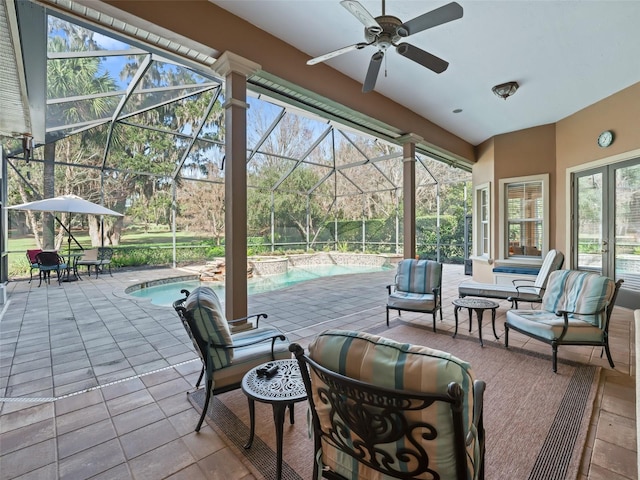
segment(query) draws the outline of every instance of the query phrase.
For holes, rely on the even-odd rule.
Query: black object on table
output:
[[[458,311],[462,308],[467,308],[469,313],[469,333],[472,329],[472,311],[475,311],[477,316],[479,337],[481,346],[484,346],[482,338],[482,321],[484,310],[490,309],[492,316],[492,327],[495,338],[499,339],[495,329],[495,322],[496,310],[499,306],[499,303],[489,300],[465,297],[456,299],[452,302],[454,306],[455,326],[454,338],[456,337],[458,329]]]
[[[272,404],[276,435],[277,460],[276,469],[276,479],[281,479],[282,463],[282,451],[284,419],[287,406],[290,410],[290,423],[294,425],[294,403],[306,400],[307,394],[300,372],[297,360],[293,359],[272,361],[258,366],[247,372],[242,381],[242,389],[248,399],[250,418],[250,437],[244,448],[250,448],[253,442],[255,430],[255,401]]]

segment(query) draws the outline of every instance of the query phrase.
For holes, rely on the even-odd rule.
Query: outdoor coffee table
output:
[[[307,394],[300,372],[297,360],[293,359],[276,360],[257,366],[246,373],[242,381],[242,389],[248,399],[250,418],[250,437],[244,448],[250,448],[253,442],[255,430],[255,401],[272,404],[276,433],[277,462],[276,467],[276,479],[281,479],[282,459],[283,427],[286,409],[289,405],[290,413],[290,423],[294,425],[294,403],[306,400]],[[277,364],[278,370],[272,377],[258,375],[260,369]]]
[[[472,311],[475,310],[477,318],[480,343],[483,347],[482,332],[482,320],[484,311],[490,308],[492,316],[492,327],[495,338],[499,339],[495,329],[495,322],[496,310],[499,306],[498,303],[490,300],[466,297],[456,299],[452,302],[454,306],[455,326],[454,338],[456,337],[458,329],[458,311],[463,308],[467,308],[469,313],[469,333],[472,329]]]

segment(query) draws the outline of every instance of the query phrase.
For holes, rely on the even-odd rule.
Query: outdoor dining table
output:
[[[71,282],[79,280],[82,280],[77,270],[77,263],[80,258],[84,255],[84,252],[79,252],[68,252],[66,262],[66,271],[65,275],[62,279],[63,282]]]

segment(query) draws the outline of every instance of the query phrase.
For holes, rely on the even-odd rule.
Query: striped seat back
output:
[[[571,317],[580,319],[600,328],[605,328],[607,315],[606,308],[612,300],[615,290],[615,284],[613,280],[607,277],[591,272],[572,270],[559,270],[550,274],[548,284],[542,300],[542,309],[551,312],[565,311],[578,313],[583,315],[572,314]]]
[[[229,326],[216,293],[209,287],[198,287],[190,293],[184,304],[185,309],[191,317],[190,328],[195,343],[204,359],[209,355],[213,363],[212,367],[217,370],[229,365],[233,358],[233,350],[219,347],[233,345]]]
[[[469,364],[447,353],[419,345],[404,344],[392,340],[362,332],[335,330],[328,330],[319,335],[309,346],[309,357],[322,366],[341,375],[373,385],[403,392],[419,392],[425,394],[445,394],[451,382],[457,382],[465,392],[462,408],[464,434],[475,438],[476,433],[473,427],[473,375]],[[446,479],[458,478],[457,473],[451,405],[440,400],[418,408],[410,408],[408,403],[402,413],[408,425],[430,425],[434,427],[430,435],[424,436],[409,429],[401,436],[389,434],[390,442],[376,444],[377,455],[389,459],[396,458],[406,445],[406,453],[416,448],[424,448],[429,458],[428,468],[441,476],[435,478],[433,472],[423,470],[412,478],[427,479],[439,478]],[[311,378],[314,405],[323,432],[333,431],[331,426],[336,414],[345,414],[346,427],[337,443],[323,437],[322,450],[322,463],[348,479],[383,478],[370,467],[343,452],[337,445],[343,441],[350,443],[346,449],[359,450],[355,445],[362,440],[358,435],[357,428],[358,420],[343,412],[334,412],[331,403],[322,398],[330,387],[312,371]],[[466,447],[468,478],[474,478],[474,465],[478,465],[475,440]],[[423,468],[414,464],[415,458],[407,453],[402,461],[407,465],[395,465],[389,468],[419,472]],[[361,412],[360,417],[375,416],[375,411]],[[381,421],[379,428],[390,427]],[[397,409],[403,403],[398,401]]]
[[[442,264],[436,261],[426,260],[404,259],[398,263],[396,278],[396,287],[399,291],[415,293],[432,293],[434,288],[440,287],[442,274]]]

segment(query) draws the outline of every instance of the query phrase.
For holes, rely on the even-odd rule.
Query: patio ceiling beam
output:
[[[26,83],[26,90],[28,98],[30,123],[31,129],[30,133],[36,143],[44,143],[46,139],[46,80],[47,76],[46,59],[47,42],[46,13],[43,7],[32,2],[18,1],[13,1],[17,15],[18,27],[23,62],[24,76]]]
[[[133,77],[127,88],[127,92],[121,99],[112,116],[112,121],[108,130],[104,153],[103,155],[102,168],[104,170],[108,156],[112,136],[115,125],[121,111],[148,69],[150,68],[152,59],[150,54],[144,58],[144,59],[137,71]]]
[[[282,119],[287,113],[286,109],[282,109],[278,115],[273,121],[263,134],[252,150],[250,152],[247,159],[247,163],[252,159],[266,141],[276,127]]]
[[[70,136],[111,122],[111,117],[95,120],[91,120],[69,124],[61,125],[54,127],[49,127],[47,130],[47,134],[50,134],[71,129],[72,130],[63,136]]]
[[[131,48],[133,49],[121,50],[96,50],[72,52],[48,52],[47,57],[50,60],[66,59],[85,58],[99,57],[120,56],[147,55],[149,52],[138,48]]]
[[[171,99],[156,103],[115,118],[115,121],[120,121],[152,110],[161,107],[183,100],[190,98],[190,97],[204,93],[214,88],[220,88],[220,85],[214,85],[196,91],[188,92],[180,96]],[[135,92],[136,94],[145,93],[153,93],[157,91],[169,90],[164,88],[139,90]],[[126,97],[127,99],[132,95],[128,93]]]
[[[186,160],[189,156],[194,145],[205,124],[205,122],[212,110],[220,95],[220,90],[218,90],[217,94],[213,95],[202,117],[198,128],[193,131],[191,137],[188,147],[186,148],[181,160],[174,171],[171,176],[172,180],[176,179]]]
[[[345,173],[340,171],[336,171],[336,174],[340,174],[341,175],[358,190],[361,194],[366,192],[362,189],[349,178]]]
[[[295,165],[277,181],[271,189],[275,191],[293,172],[303,161],[302,159],[306,158],[326,137],[331,131],[333,127],[329,126],[316,140],[307,150],[301,157],[301,159],[297,160]]]
[[[328,178],[336,172],[335,168],[331,168],[329,172],[320,179],[316,184],[311,187],[307,193],[311,194],[325,182]]]
[[[436,185],[437,184],[439,183],[428,167],[423,160],[421,156],[416,156],[416,158],[418,161],[424,168],[434,181]]]

